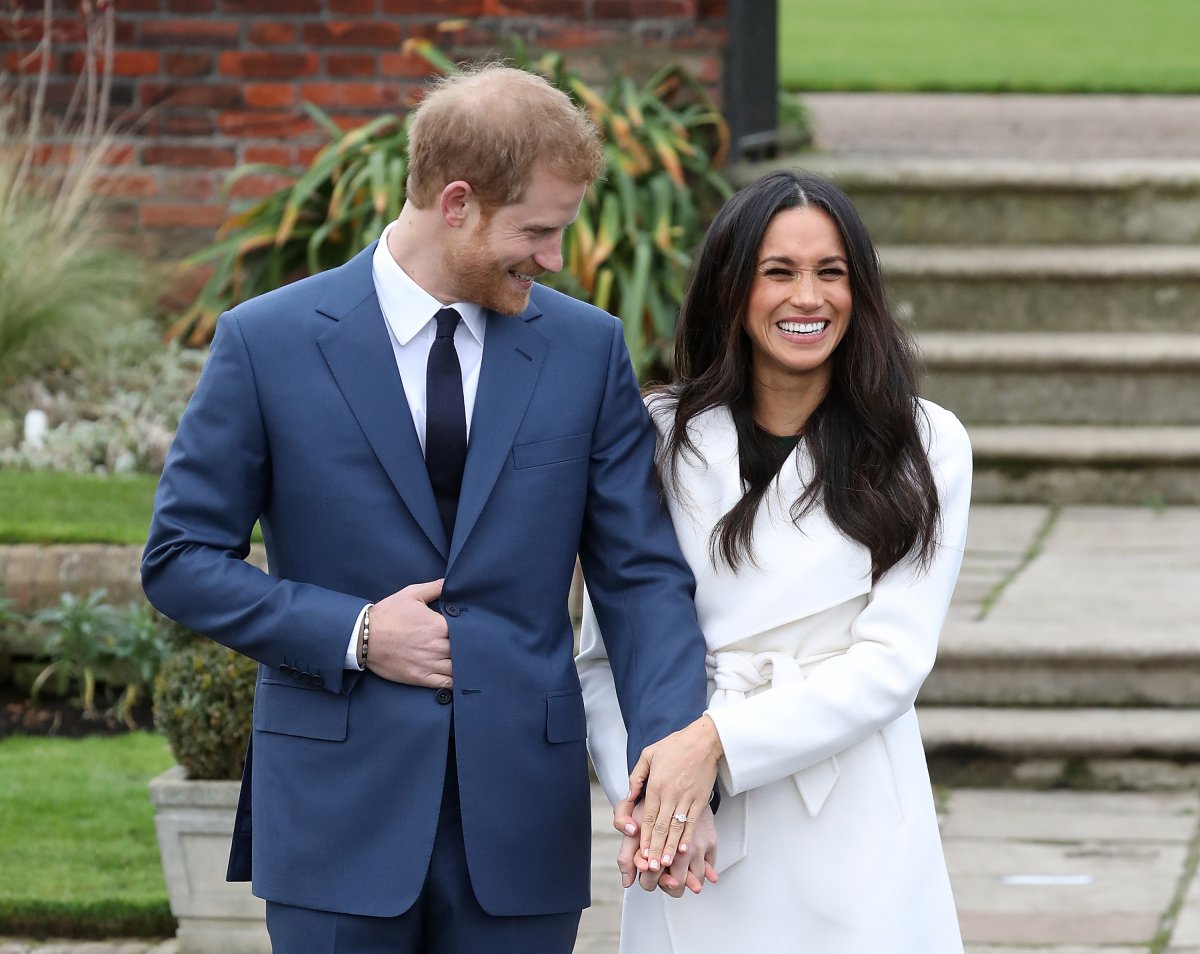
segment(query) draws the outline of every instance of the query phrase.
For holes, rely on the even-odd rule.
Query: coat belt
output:
[[[801,683],[805,678],[805,667],[844,654],[845,648],[824,653],[798,657],[779,652],[756,653],[733,651],[711,653],[706,656],[708,675],[716,686],[709,703],[710,709],[734,704],[764,689]],[[723,805],[720,815],[720,846],[717,870],[722,871],[744,858],[747,850],[749,801],[752,790],[730,797]],[[791,777],[810,816],[816,816],[824,805],[840,774],[836,755],[826,759],[793,773]]]

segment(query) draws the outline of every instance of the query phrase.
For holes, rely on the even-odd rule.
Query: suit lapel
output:
[[[533,304],[517,317],[489,312],[479,383],[471,422],[469,443],[450,557],[452,563],[475,525],[510,452],[518,428],[523,418],[540,371],[548,344],[545,338],[526,322],[542,313]]]
[[[381,465],[418,524],[444,557],[449,552],[422,453],[398,370],[388,331],[375,293],[371,271],[374,243],[341,269],[316,310],[337,320],[317,341],[342,393]]]

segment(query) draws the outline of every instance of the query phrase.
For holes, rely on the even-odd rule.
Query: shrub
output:
[[[553,52],[534,61],[517,45],[512,56],[516,66],[540,73],[587,110],[605,137],[606,173],[588,192],[579,217],[564,237],[564,270],[546,282],[622,317],[632,358],[639,372],[670,364],[669,346],[692,255],[701,240],[704,221],[732,191],[716,170],[723,164],[728,144],[727,125],[700,85],[680,65],[668,65],[640,86],[628,78],[617,78],[605,95],[589,86]],[[209,339],[221,311],[305,274],[342,264],[376,238],[402,207],[407,167],[407,121],[397,116],[385,116],[345,133],[316,107],[304,105],[331,138],[302,174],[276,166],[254,165],[236,169],[227,185],[246,175],[286,175],[296,182],[227,218],[214,244],[192,258],[192,262],[212,262],[216,268],[196,301],[171,330],[195,344]],[[417,40],[405,44],[444,73],[459,69],[430,43]]]
[[[154,693],[154,715],[156,727],[165,736],[176,759],[192,779],[237,779],[241,777],[246,746],[251,734],[252,709],[257,669],[255,662],[207,639],[197,639],[188,642],[163,664],[156,679]]]

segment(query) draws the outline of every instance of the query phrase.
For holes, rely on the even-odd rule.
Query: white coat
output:
[[[758,565],[733,572],[708,558],[711,528],[741,495],[735,426],[725,407],[703,413],[690,426],[704,463],[685,455],[680,465],[681,492],[667,495],[680,545],[697,579],[696,606],[708,651],[710,707],[725,753],[718,770],[723,799],[717,818],[719,883],[679,900],[634,886],[626,892],[622,923],[621,952],[799,952],[813,954],[962,954],[962,945],[913,701],[930,670],[961,562],[966,534],[972,459],[967,432],[950,412],[922,400],[922,428],[939,494],[942,521],[932,566],[923,571],[907,560],[871,584],[869,551],[841,535],[818,506],[794,526],[787,512],[813,471],[803,440],[787,459],[758,514],[752,538]],[[589,750],[604,789],[614,803],[628,791],[626,737],[601,636],[586,606],[578,666],[588,715]],[[671,418],[665,401],[651,399],[651,411],[662,434]]]

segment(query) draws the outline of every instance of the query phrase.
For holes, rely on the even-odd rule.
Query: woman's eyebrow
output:
[[[759,265],[775,262],[791,265],[795,264],[795,260],[788,256],[784,255],[771,255],[760,260]],[[821,259],[817,263],[818,266],[830,264],[834,262],[842,262],[844,265],[847,261],[843,255],[831,255]]]

